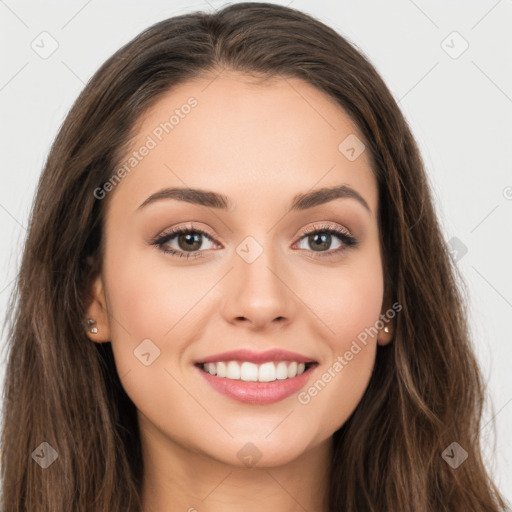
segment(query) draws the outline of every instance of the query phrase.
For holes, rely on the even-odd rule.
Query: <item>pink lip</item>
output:
[[[238,401],[250,404],[269,404],[280,401],[297,392],[304,387],[318,365],[315,364],[300,375],[295,377],[271,382],[250,382],[239,380],[234,380],[223,377],[214,376],[206,372],[196,365],[197,370],[203,377],[214,389],[223,394]]]
[[[294,352],[279,349],[262,352],[256,352],[246,349],[240,349],[213,355],[197,361],[196,364],[212,362],[245,361],[251,362],[257,364],[274,361],[295,361],[301,363],[316,362],[315,360]]]

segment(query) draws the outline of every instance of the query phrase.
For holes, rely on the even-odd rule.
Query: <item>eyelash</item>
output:
[[[185,259],[202,257],[201,251],[190,252],[178,251],[174,249],[164,248],[165,244],[177,236],[184,234],[198,233],[203,235],[212,241],[214,241],[210,234],[200,228],[190,226],[173,229],[168,232],[158,236],[151,241],[149,244],[157,246],[161,251],[174,257],[181,258],[185,257]],[[304,231],[298,241],[299,242],[304,238],[312,234],[323,233],[334,235],[339,238],[344,245],[336,250],[317,252],[315,253],[314,258],[329,258],[338,256],[339,254],[352,247],[356,247],[359,243],[359,241],[340,228],[336,228],[325,224],[324,226],[309,228]]]

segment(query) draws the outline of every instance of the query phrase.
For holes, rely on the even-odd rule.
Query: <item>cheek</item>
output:
[[[328,355],[317,375],[298,397],[298,401],[310,414],[323,419],[319,427],[322,433],[319,437],[332,433],[343,425],[359,403],[368,385],[374,367],[377,339],[377,323],[381,313],[383,294],[383,277],[379,258],[375,257],[376,251],[367,253],[354,265],[341,266],[337,271],[326,274],[316,274],[309,284],[307,304],[321,321],[323,336],[322,341],[328,345]]]
[[[165,258],[151,254],[152,249],[143,254],[134,250],[118,251],[113,247],[104,263],[110,317],[111,341],[116,367],[124,389],[139,411],[151,418],[160,418],[158,411],[168,410],[178,403],[182,414],[188,409],[190,414],[198,414],[189,396],[179,384],[182,379],[174,380],[175,369],[171,360],[179,359],[187,343],[186,326],[191,314],[186,315],[200,298],[201,290],[191,285],[190,277],[186,273],[166,268]],[[172,416],[166,416],[164,421],[173,422]]]
[[[348,349],[352,340],[367,329],[375,325],[381,312],[383,296],[383,277],[380,259],[377,250],[358,253],[348,264],[342,264],[337,268],[319,268],[301,272],[300,276],[296,276],[298,293],[308,307],[319,324],[323,326],[322,331],[332,350],[341,353]],[[368,334],[368,341],[375,337],[373,333]]]
[[[136,250],[121,253],[112,250],[105,263],[105,271],[109,293],[109,304],[115,315],[112,324],[114,331],[111,337],[122,339],[131,338],[132,342],[142,341],[138,338],[151,338],[160,342],[201,296],[201,291],[197,285],[201,280],[201,275],[207,276],[206,272],[192,269],[188,272],[177,268],[172,269],[166,264],[165,255],[160,255],[157,248],[148,248],[141,252]]]
[[[333,336],[333,342],[336,346],[338,351],[348,350],[351,341],[357,338],[365,337],[361,334],[366,332],[368,336],[367,342],[376,337],[375,332],[369,329],[378,321],[382,306],[383,292],[383,286],[380,272],[373,270],[359,273],[352,271],[340,284],[340,291],[332,295],[330,305],[332,318],[331,323],[335,332]]]
[[[344,290],[331,295],[323,313],[326,322],[333,332],[324,338],[328,347],[327,356],[308,386],[297,397],[299,402],[304,409],[303,413],[322,419],[317,425],[317,438],[322,439],[330,435],[341,427],[357,407],[368,385],[373,369],[375,360],[377,331],[375,325],[378,320],[381,309],[382,295],[379,283],[371,280],[356,280],[343,280]]]
[[[110,316],[111,341],[118,372],[121,377],[129,374],[128,382],[138,380],[136,393],[144,395],[143,386],[151,388],[149,377],[163,382],[153,381],[153,391],[148,389],[147,397],[154,396],[154,386],[169,386],[169,375],[163,370],[171,367],[181,360],[186,349],[201,322],[196,316],[204,314],[204,305],[208,301],[200,302],[204,295],[216,282],[209,265],[199,265],[181,269],[170,266],[164,254],[160,254],[157,248],[129,248],[129,244],[114,239],[104,263]],[[147,367],[143,363],[153,361]],[[121,252],[118,247],[128,248]]]

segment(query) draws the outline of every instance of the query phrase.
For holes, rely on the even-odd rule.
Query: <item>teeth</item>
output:
[[[305,372],[305,363],[289,362],[282,361],[276,362],[267,362],[260,365],[245,361],[240,363],[236,361],[228,361],[230,362],[204,363],[202,366],[203,370],[210,374],[234,380],[250,381],[255,382],[272,382],[276,380],[282,380],[295,377]]]
[[[240,376],[241,380],[246,381],[258,381],[259,371],[258,367],[256,364],[249,362],[243,362],[240,368]]]
[[[229,363],[228,361],[226,376],[227,378],[235,380],[239,380],[241,376],[241,368],[239,364],[235,361],[230,361]]]
[[[276,365],[272,362],[268,362],[263,364],[259,366],[258,380],[261,382],[271,382],[276,380]]]
[[[226,377],[227,371],[226,365],[224,362],[220,362],[215,365],[215,363],[208,363],[211,364],[215,367],[216,366],[216,375],[219,377]],[[215,374],[215,373],[213,374],[214,376]]]
[[[277,364],[276,369],[276,377],[278,380],[282,380],[288,378],[288,368],[286,362],[282,361],[281,361]]]

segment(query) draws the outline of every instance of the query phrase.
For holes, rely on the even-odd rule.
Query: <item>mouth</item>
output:
[[[200,377],[215,391],[233,400],[250,405],[267,405],[279,402],[299,392],[315,376],[315,369],[319,366],[319,362],[299,354],[280,350],[276,350],[258,353],[246,350],[240,350],[215,355],[194,363]]]
[[[294,379],[305,373],[310,372],[312,368],[318,365],[318,361],[302,354],[281,349],[275,349],[259,352],[248,349],[238,349],[209,356],[198,361],[194,364],[203,372],[215,377],[230,380],[249,382],[270,383],[278,380],[282,381]]]

